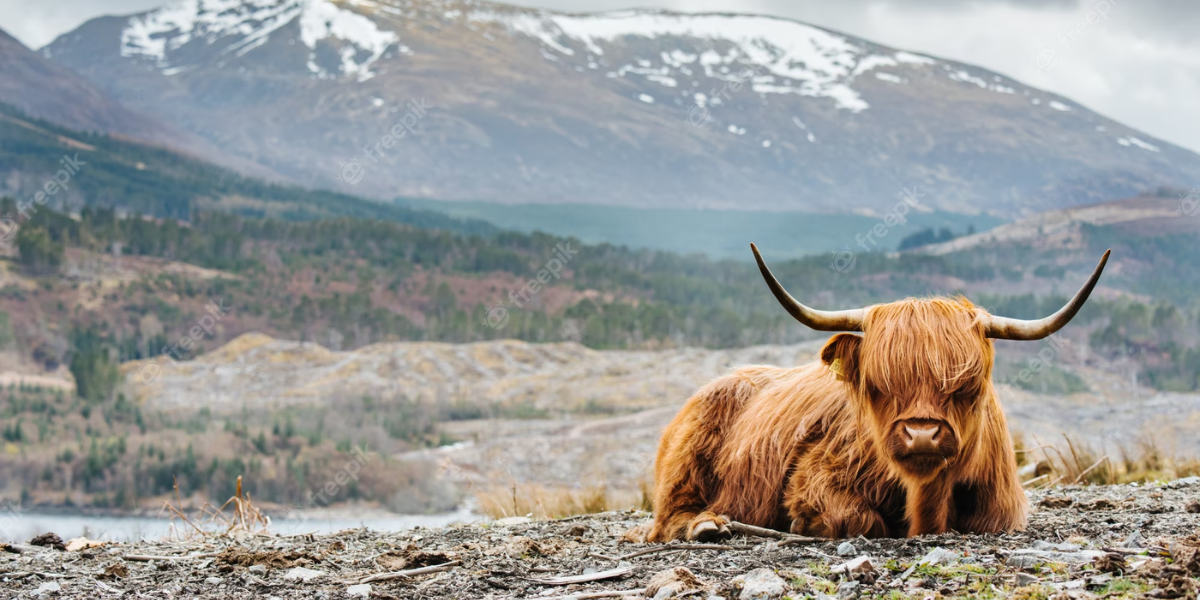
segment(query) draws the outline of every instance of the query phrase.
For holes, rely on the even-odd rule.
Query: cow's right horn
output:
[[[1087,282],[1066,305],[1052,315],[1039,320],[1025,320],[991,316],[986,327],[986,338],[1029,341],[1042,339],[1055,333],[1068,324],[1083,306],[1100,278],[1111,252],[1107,250]]]
[[[752,243],[751,247],[761,272],[768,286],[782,306],[799,322],[813,329],[821,331],[862,331],[862,324],[865,313],[864,309],[858,309],[838,311],[823,311],[809,308],[793,298],[774,277],[762,258],[756,245]]]

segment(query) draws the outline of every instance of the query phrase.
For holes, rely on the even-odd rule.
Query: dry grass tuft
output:
[[[493,518],[502,518],[516,516],[527,516],[543,519],[550,519],[628,509],[651,510],[653,489],[650,483],[642,480],[637,489],[614,489],[601,485],[594,485],[578,489],[511,483],[508,487],[496,486],[479,489],[476,493],[480,511]]]
[[[251,500],[248,494],[243,494],[242,477],[238,475],[236,494],[217,509],[207,502],[201,506],[195,519],[189,517],[183,508],[178,482],[174,484],[177,505],[165,500],[161,513],[169,513],[171,524],[169,538],[186,539],[216,535],[235,537],[266,534],[270,525],[270,521]],[[230,509],[230,513],[226,515],[226,509]]]
[[[1137,482],[1165,481],[1200,474],[1200,460],[1192,458],[1179,458],[1162,451],[1150,437],[1144,438],[1132,450],[1119,444],[1114,452],[1105,454],[1095,451],[1092,447],[1064,434],[1062,443],[1044,444],[1034,436],[1036,446],[1026,449],[1023,442],[1018,436],[1015,446],[1020,464],[1034,464],[1048,466],[1050,472],[1028,480],[1025,485],[1035,487],[1050,487],[1056,485],[1086,484],[1103,485]]]

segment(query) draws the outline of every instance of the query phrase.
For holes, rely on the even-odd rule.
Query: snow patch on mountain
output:
[[[752,89],[759,94],[794,94],[832,99],[839,108],[857,113],[870,107],[850,85],[858,75],[882,66],[920,66],[936,63],[934,59],[905,52],[890,54],[872,54],[864,47],[843,36],[791,20],[751,15],[700,14],[691,15],[641,10],[620,11],[585,15],[568,15],[539,11],[501,12],[478,10],[467,16],[470,21],[502,24],[511,32],[528,36],[556,52],[569,57],[584,53],[594,56],[605,56],[606,49],[632,38],[674,38],[701,48],[677,49],[660,53],[661,69],[623,67],[614,74],[622,77],[628,73],[643,75],[650,81],[673,88],[676,81],[668,72],[673,69],[684,75],[691,75],[690,65],[699,65],[710,78],[731,80],[731,65],[743,71],[747,68],[779,78],[766,81],[756,78]]]
[[[152,60],[159,69],[172,74],[180,72],[187,67],[178,63],[177,51],[194,42],[220,47],[221,52],[241,56],[265,44],[273,33],[298,20],[301,40],[310,51],[308,66],[314,75],[324,77],[340,75],[356,76],[360,81],[371,78],[370,66],[400,39],[394,32],[380,29],[371,18],[324,0],[182,0],[160,9],[131,17],[121,35],[121,56]],[[341,60],[338,74],[328,73],[315,63],[317,44],[323,41],[341,41],[338,53]]]

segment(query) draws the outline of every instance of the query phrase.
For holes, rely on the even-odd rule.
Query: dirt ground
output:
[[[191,540],[114,544],[72,551],[20,544],[0,553],[0,598],[365,598],[430,599],[650,597],[795,598],[1198,598],[1200,578],[1200,477],[1163,484],[1060,488],[1031,493],[1032,514],[1027,531],[1000,535],[946,535],[907,539],[797,542],[740,536],[716,545],[655,545],[622,543],[623,533],[650,518],[647,513],[617,512],[553,521],[515,520],[395,532],[351,530],[331,535],[208,537]],[[425,569],[405,576],[378,576],[413,569]],[[574,576],[590,576],[594,581],[571,583]]]

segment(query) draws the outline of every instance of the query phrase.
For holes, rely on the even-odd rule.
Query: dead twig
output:
[[[629,554],[623,555],[613,560],[619,561],[641,556],[657,553],[664,552],[688,550],[720,550],[743,549],[746,547],[733,546],[714,544],[668,544],[634,552]]]
[[[623,590],[572,594],[567,596],[554,596],[543,599],[545,600],[582,600],[631,596],[638,596],[645,592],[645,587],[633,590]]]
[[[217,556],[221,553],[214,552],[201,554],[168,556],[131,554],[123,556],[124,560],[135,562],[168,561],[197,559],[202,558],[208,558]]]
[[[362,579],[356,583],[362,584],[399,579],[405,579],[420,575],[445,571],[462,565],[462,561],[451,561],[451,562],[425,567],[392,572],[375,574]]]
[[[1107,455],[1106,455],[1083,471],[1074,479],[1073,483],[1079,483],[1085,475],[1094,469],[1101,464],[1109,460]]]
[[[624,567],[591,574],[542,579],[525,578],[529,581],[545,585],[567,585],[590,582],[619,577],[626,575],[633,572],[633,567]]]
[[[1049,478],[1049,474],[1045,474],[1047,475],[1042,475],[1026,481],[1021,485],[1024,487],[1029,487],[1033,484],[1037,483],[1042,480],[1046,480]]]
[[[729,523],[728,527],[732,532],[749,537],[761,537],[780,540],[780,545],[786,545],[804,543],[826,542],[827,540],[823,538],[807,537],[778,531],[772,529],[749,525],[734,521]]]

